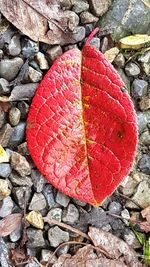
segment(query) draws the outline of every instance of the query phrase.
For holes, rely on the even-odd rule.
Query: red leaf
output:
[[[69,196],[82,200],[96,206],[100,205],[107,196],[111,195],[114,190],[128,173],[132,166],[135,154],[137,139],[137,125],[135,112],[130,98],[127,93],[122,90],[125,86],[118,74],[111,64],[106,60],[103,54],[88,44],[97,30],[95,30],[89,38],[82,51],[75,49],[69,50],[56,60],[41,83],[37,90],[30,109],[28,118],[27,135],[27,141],[29,150],[34,161],[40,171],[46,178],[51,183],[57,188]]]
[[[0,237],[4,237],[12,233],[12,232],[16,230],[21,223],[22,218],[22,214],[18,213],[14,214],[11,214],[6,217],[0,221]]]

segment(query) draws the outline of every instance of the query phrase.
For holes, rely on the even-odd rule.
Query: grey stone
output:
[[[21,113],[21,119],[26,119],[29,109],[29,105],[24,101],[22,101],[18,103],[18,107]]]
[[[11,136],[12,136],[13,129],[10,124],[7,123],[7,125],[6,123],[0,131],[0,144],[4,147],[8,146],[9,141]]]
[[[6,95],[10,93],[10,88],[9,83],[6,79],[2,78],[0,78],[0,94],[1,96]]]
[[[88,37],[90,34],[94,29],[94,25],[89,23],[90,24],[86,24],[84,25],[85,29],[86,35]]]
[[[109,222],[106,212],[101,208],[92,208],[90,212],[86,213],[80,215],[80,218],[79,225],[83,226],[90,225],[96,227],[101,228],[109,223]]]
[[[21,224],[20,224],[15,231],[12,232],[9,237],[10,237],[11,242],[16,242],[21,238],[22,232],[22,228]]]
[[[98,18],[94,16],[94,15],[87,11],[85,11],[80,14],[81,23],[84,24],[89,23],[93,23],[98,21]]]
[[[125,73],[123,69],[118,69],[117,67],[117,70],[122,79],[126,86],[126,89],[127,87],[129,94],[130,92],[130,81],[126,74]]]
[[[48,262],[48,261],[51,256],[51,259],[50,263],[52,264],[56,262],[57,258],[55,255],[53,255],[53,253],[54,252],[47,249],[42,249],[41,254],[41,258],[40,262],[43,264]],[[52,254],[53,256],[52,258]]]
[[[16,57],[12,59],[2,59],[0,62],[0,77],[6,79],[8,81],[12,81],[17,75],[20,69],[23,64],[23,60],[19,57]]]
[[[36,70],[30,66],[29,67],[29,71],[28,76],[30,81],[33,82],[37,82],[41,81],[42,77],[42,73]]]
[[[14,204],[10,196],[9,196],[5,198],[4,198],[2,202],[1,202],[2,204],[0,206],[0,217],[4,218],[5,217],[11,214],[14,206]]]
[[[109,205],[108,209],[110,213],[115,214],[116,214],[120,215],[122,208],[121,204],[118,202],[112,201]]]
[[[22,186],[20,187],[14,187],[12,190],[13,194],[17,204],[19,205],[21,209],[24,209],[25,195],[26,193],[26,198],[27,204],[31,196],[31,188],[28,186]]]
[[[10,42],[8,46],[8,52],[11,56],[15,56],[19,55],[21,51],[20,36],[21,35],[17,34],[12,37]]]
[[[83,207],[87,205],[88,204],[84,202],[77,199],[73,199],[73,202],[77,205]]]
[[[22,49],[22,53],[25,58],[34,57],[37,52],[38,54],[39,48],[39,47],[38,43],[35,42],[27,38],[23,38],[21,42]]]
[[[147,95],[146,97],[144,97],[140,100],[139,104],[140,110],[144,111],[150,109],[150,99]]]
[[[44,187],[45,182],[46,182],[44,178],[40,173],[38,170],[34,170],[34,168],[31,173],[31,177],[33,182],[34,190],[38,193],[42,192],[42,191]]]
[[[150,173],[150,155],[146,154],[143,154],[143,155],[139,162],[138,161],[138,165],[141,171],[146,174],[149,175]]]
[[[119,53],[114,60],[114,62],[119,68],[123,68],[125,64],[125,58],[123,54],[121,53]]]
[[[5,117],[5,113],[2,109],[1,107],[0,109],[0,128],[2,128],[3,124],[4,126],[6,115]],[[0,141],[0,143],[1,143],[1,142]]]
[[[4,242],[4,240],[1,236],[0,238],[0,244],[1,250],[0,259],[1,267],[7,267],[12,267],[12,265],[10,266],[9,261],[10,256],[9,253],[8,242],[7,245],[5,240]]]
[[[16,148],[18,148],[18,152],[22,155],[24,156],[28,156],[29,154],[28,147],[27,146],[27,142],[25,142],[21,144]]]
[[[19,109],[15,107],[12,107],[9,111],[9,121],[12,126],[14,126],[18,125],[18,124],[20,121],[21,113]]]
[[[62,8],[66,10],[67,9],[71,9],[72,5],[74,4],[76,0],[60,0],[60,4]]]
[[[27,231],[28,242],[27,243],[27,247],[32,248],[44,247],[45,245],[45,243],[42,230],[37,230],[30,228],[28,228]]]
[[[146,131],[142,133],[140,137],[140,142],[144,144],[145,145],[150,145],[150,132],[148,131]]]
[[[101,52],[104,54],[108,49],[108,38],[106,37],[104,37],[101,43],[102,43],[101,46]]]
[[[32,99],[32,98],[34,95],[38,85],[38,83],[29,83],[27,84],[23,84],[15,86],[11,92],[11,95],[9,99],[12,101],[20,100],[24,99],[28,100]]]
[[[9,177],[9,179],[11,182],[13,186],[27,186],[31,187],[33,184],[31,177],[28,176],[22,177],[16,173],[12,172]]]
[[[148,124],[149,122],[150,124],[150,112],[148,111],[144,111],[146,112],[138,112],[137,115],[138,123],[138,127],[139,133],[143,133],[141,132],[144,131],[146,128]]]
[[[136,76],[140,74],[140,69],[137,64],[133,63],[134,62],[129,62],[131,63],[126,64],[125,69],[126,74],[129,76]]]
[[[44,186],[43,191],[43,195],[44,195],[47,202],[48,206],[49,209],[53,208],[56,204],[54,197],[53,190],[53,189],[52,185],[48,184]]]
[[[150,64],[148,63],[143,63],[142,66],[143,70],[148,77],[150,77]]]
[[[34,193],[34,194],[31,201],[29,206],[29,210],[39,211],[45,209],[46,207],[46,200],[43,194],[41,193]]]
[[[54,46],[48,50],[46,52],[47,58],[50,64],[52,64],[58,57],[62,55],[62,49],[60,45],[56,45]]]
[[[80,0],[76,0],[73,6],[72,10],[76,13],[78,14],[84,11],[87,11],[89,8],[89,3],[88,5],[87,1]]]
[[[58,257],[59,256],[63,254],[67,254],[69,249],[69,245],[64,245],[64,246],[59,248],[57,252]]]
[[[101,28],[108,28],[109,24],[109,28],[113,28],[113,36],[112,34],[113,39],[118,40],[119,40],[123,37],[133,34],[142,33],[147,33],[148,29],[149,29],[150,17],[150,10],[142,1],[138,0],[124,0],[126,1],[118,0],[114,0],[112,3],[111,9],[101,18],[99,23]]]
[[[91,11],[92,9],[93,14],[99,17],[106,13],[111,4],[111,0],[100,0],[102,1],[96,0],[89,0],[90,6]]]
[[[64,15],[68,20],[68,24],[67,22],[68,27],[71,31],[76,30],[74,29],[78,26],[79,22],[79,18],[78,15],[74,12],[69,10],[65,10],[67,11],[64,11]]]
[[[25,122],[20,122],[17,126],[13,127],[12,135],[11,136],[9,140],[9,144],[7,144],[11,147],[15,147],[23,142],[25,135],[25,129],[26,125]]]
[[[148,82],[144,80],[139,79],[135,79],[132,84],[132,88],[131,89],[133,98],[135,99],[145,96],[147,93],[148,86]]]
[[[129,223],[130,218],[130,214],[128,210],[127,209],[123,209],[125,210],[122,210],[121,215],[125,224],[128,226],[129,226],[130,222]]]
[[[31,168],[28,162],[25,157],[16,152],[13,152],[11,155],[11,167],[16,171],[23,177],[27,176],[25,175],[30,175],[31,173]]]
[[[2,59],[4,54],[3,52],[4,51],[0,49],[0,59]]]
[[[100,49],[100,39],[96,37],[95,37],[91,40],[90,44],[98,50]]]
[[[64,47],[64,50],[65,52],[71,49],[78,48],[77,44],[71,44],[73,45],[68,45]]]
[[[39,267],[39,264],[33,260],[31,260],[33,261],[25,265],[25,267]]]
[[[128,244],[131,248],[136,249],[140,248],[141,246],[136,236],[133,232],[134,231],[132,231],[128,229],[127,232],[126,230],[123,236],[124,241]]]
[[[60,229],[58,226],[54,226],[56,227],[51,227],[53,228],[49,229],[48,233],[48,237],[50,244],[50,246],[55,247],[56,247],[62,243],[65,242],[69,241],[69,233]]]
[[[60,208],[52,208],[48,213],[46,217],[50,219],[54,219],[60,222],[61,222],[62,213],[62,209]]]
[[[11,167],[9,163],[1,163],[0,166],[0,176],[4,178],[6,178],[10,175],[11,171]]]
[[[70,224],[73,224],[78,222],[79,218],[79,212],[75,205],[71,204],[69,204],[66,210],[63,211],[63,214],[62,218],[63,222]]]
[[[131,197],[135,191],[135,189],[137,186],[139,182],[138,180],[134,179],[130,176],[127,176],[125,180],[123,182],[120,187],[120,189],[123,194],[124,195],[128,197]]]
[[[48,61],[47,60],[44,54],[40,52],[38,52],[35,57],[38,64],[41,70],[45,70],[49,69]]]
[[[67,207],[70,201],[69,197],[68,196],[64,194],[59,191],[57,191],[56,200],[57,203],[64,207]]]
[[[150,50],[148,51],[147,51],[142,55],[138,58],[138,61],[144,63],[150,63]]]
[[[150,186],[149,181],[145,180],[144,180],[142,181],[141,181],[137,188],[137,190],[133,197],[132,196],[132,200],[133,200],[140,205],[143,209],[149,206],[150,206]],[[132,204],[131,206],[132,209]],[[133,204],[135,203],[131,203]],[[129,205],[128,206],[129,208]]]
[[[113,234],[117,236],[117,237],[121,237],[125,230],[125,225],[123,221],[119,219],[113,218],[111,216],[110,223],[112,230]]]

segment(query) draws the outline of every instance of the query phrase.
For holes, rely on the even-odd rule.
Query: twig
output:
[[[86,246],[89,244],[82,242],[73,241],[69,241],[64,243],[63,243],[58,246],[54,252],[50,257],[45,267],[49,267],[49,263],[50,264],[52,259],[60,248],[66,245],[81,245]],[[91,247],[96,250],[100,252],[106,256],[108,258],[113,258],[108,254],[110,253],[108,253],[104,250],[98,247],[94,246],[90,244]]]
[[[70,231],[74,232],[83,237],[89,240],[90,240],[89,236],[81,231],[71,226],[64,223],[58,221],[54,219],[49,219],[46,217],[44,217],[44,221],[50,224],[54,224],[61,227],[69,230]]]
[[[126,218],[116,214],[110,213],[108,212],[110,211],[106,211],[106,215],[107,214],[111,216],[122,220],[126,220],[130,221],[130,218]]]
[[[119,192],[116,192],[116,194],[120,195],[122,197],[127,200],[132,202],[141,209],[144,209],[139,205],[141,204],[139,204],[134,200],[126,196]]]

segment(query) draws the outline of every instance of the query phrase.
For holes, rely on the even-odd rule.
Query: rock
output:
[[[42,191],[44,187],[45,182],[46,182],[44,178],[40,173],[38,170],[34,170],[34,168],[31,173],[31,177],[33,182],[34,188],[34,190],[38,193],[42,192]]]
[[[42,249],[41,254],[41,258],[40,263],[44,264],[47,263],[50,258],[51,258],[50,263],[51,264],[55,263],[57,259],[57,258],[54,254],[53,256],[53,251],[51,251],[47,249]]]
[[[128,63],[127,63],[125,67],[125,71],[128,77],[129,76],[136,76],[140,74],[140,69],[137,64],[136,64],[132,62]]]
[[[24,84],[18,85],[14,87],[11,93],[10,100],[13,101],[25,99],[28,100],[32,99],[39,84],[37,83],[27,83],[29,84]]]
[[[87,1],[80,0],[76,0],[73,6],[72,10],[76,13],[78,14],[84,11],[87,11],[89,8],[89,3],[88,5]]]
[[[109,209],[109,213],[120,215],[122,208],[121,204],[118,202],[113,201],[109,204],[108,211]]]
[[[120,189],[123,195],[128,196],[126,197],[131,197],[135,191],[135,189],[137,186],[139,182],[138,180],[134,179],[132,178],[134,177],[128,176],[127,176],[124,182],[120,185]]]
[[[46,217],[49,219],[54,219],[60,222],[61,222],[62,213],[62,209],[60,208],[52,208],[48,213]]]
[[[12,232],[9,237],[10,237],[11,242],[16,242],[21,238],[22,232],[22,228],[21,223],[17,228],[17,229]]]
[[[71,204],[69,204],[66,210],[63,211],[63,216],[62,218],[63,222],[67,223],[68,224],[73,224],[77,222],[78,222],[79,218],[79,212],[75,205]]]
[[[17,75],[20,69],[23,64],[23,60],[19,57],[16,57],[12,59],[2,59],[0,62],[0,77],[6,79],[8,81],[12,81]]]
[[[18,149],[18,153],[19,153],[24,156],[28,156],[29,154],[28,147],[27,146],[27,142],[25,142],[21,144],[17,147]]]
[[[130,214],[128,210],[127,209],[123,209],[125,210],[122,210],[121,215],[125,224],[128,226],[129,226]]]
[[[7,123],[7,125],[6,123],[0,131],[0,143],[3,147],[7,147],[10,139],[12,135],[13,129],[10,125],[10,124]]]
[[[150,186],[148,180],[144,180],[140,182],[137,188],[137,190],[133,197],[132,198],[133,202],[134,201],[142,207],[143,209],[149,206],[150,206]],[[126,207],[133,208],[138,208],[135,204],[131,202],[127,202],[126,205]]]
[[[73,199],[73,202],[77,205],[83,207],[87,205],[88,204],[84,202],[77,199]]]
[[[148,124],[149,122],[150,124],[150,113],[147,111],[143,112],[138,112],[137,115],[138,123],[138,127],[139,133],[140,133],[145,130]]]
[[[139,106],[142,111],[145,110],[146,110],[150,109],[150,98],[146,96],[147,97],[143,97],[139,103]]]
[[[119,49],[116,47],[114,47],[110,49],[105,52],[104,54],[107,60],[111,63],[113,62],[116,57],[119,53]]]
[[[105,36],[102,40],[101,45],[102,43],[101,48],[101,52],[104,54],[108,49],[108,38],[106,37]]]
[[[81,23],[84,24],[89,23],[93,23],[98,21],[98,18],[94,16],[94,15],[87,11],[85,11],[80,14]]]
[[[34,211],[32,211],[26,215],[26,219],[30,224],[36,228],[41,229],[45,228],[44,227],[44,223],[43,218],[40,212]]]
[[[14,172],[12,172],[9,177],[9,179],[11,182],[13,186],[27,186],[31,187],[33,184],[31,177],[28,176],[22,177],[16,173]]]
[[[2,78],[0,78],[0,96],[6,95],[10,93],[10,88],[9,83],[6,79]]]
[[[109,29],[114,28],[112,36],[114,40],[118,41],[119,40],[123,37],[133,34],[137,34],[139,33],[143,34],[148,32],[149,26],[150,9],[143,2],[139,0],[135,1],[136,0],[126,0],[122,2],[122,0],[113,0],[112,3],[111,9],[100,19],[99,24],[101,28],[107,28],[109,24]]]
[[[26,198],[27,204],[31,196],[31,188],[28,186],[22,186],[20,187],[14,187],[12,190],[13,194],[17,204],[19,205],[21,209],[24,209],[24,205],[25,195],[26,193]]]
[[[144,144],[145,145],[150,145],[150,135],[149,131],[146,131],[142,133],[140,137],[140,142]]]
[[[85,29],[86,36],[87,38],[94,29],[94,25],[89,23],[90,24],[86,24],[84,25]]]
[[[71,9],[72,5],[74,5],[74,2],[77,0],[61,0],[60,3],[61,7],[66,10],[67,9]]]
[[[31,201],[29,206],[29,210],[39,211],[45,209],[46,207],[46,201],[44,195],[41,193],[34,193],[34,194]]]
[[[27,230],[27,234],[28,240],[27,247],[32,248],[44,247],[45,245],[45,243],[42,230],[35,230],[31,228],[28,228]]]
[[[9,121],[12,126],[14,126],[18,125],[18,124],[20,121],[21,113],[19,109],[15,107],[12,107],[9,111]]]
[[[56,200],[57,203],[64,207],[67,207],[70,201],[69,197],[68,196],[64,194],[59,191],[57,191]]]
[[[84,226],[88,225],[95,226],[95,227],[102,228],[102,227],[107,225],[109,223],[107,215],[105,211],[101,208],[92,208],[90,212],[81,214],[80,216],[79,225],[86,227]]]
[[[30,81],[33,82],[38,82],[42,80],[42,73],[36,70],[30,66],[29,67],[29,72],[28,76]]]
[[[129,79],[124,72],[124,70],[122,69],[117,68],[117,72],[118,72],[122,79],[125,84],[126,88],[128,89],[128,93],[130,93],[130,80]]]
[[[112,229],[112,233],[118,237],[121,237],[123,234],[125,230],[125,225],[123,221],[119,219],[113,218],[111,216],[110,220],[110,224]]]
[[[143,70],[148,77],[150,77],[150,64],[148,63],[143,63],[142,66]]]
[[[0,175],[2,178],[6,178],[10,175],[11,171],[11,167],[9,163],[1,163],[0,166]]]
[[[150,50],[149,50],[147,51],[143,54],[144,55],[139,56],[138,61],[144,63],[149,63],[150,61]]]
[[[22,101],[18,103],[18,107],[21,113],[21,119],[26,119],[29,109],[29,105],[24,101]]]
[[[11,155],[11,167],[16,171],[23,177],[27,176],[25,175],[30,175],[31,173],[31,168],[28,162],[25,157],[16,152],[13,152]]]
[[[4,163],[9,162],[9,156],[8,155],[2,146],[0,144],[0,163]]]
[[[3,124],[4,126],[5,120],[6,118],[5,113],[2,109],[1,107],[0,109],[0,128],[2,128]],[[1,142],[0,144],[2,145]]]
[[[48,237],[50,244],[50,246],[55,247],[59,246],[61,243],[69,241],[69,233],[60,229],[58,226],[56,226],[51,228],[50,228],[48,232]]]
[[[21,35],[17,34],[12,37],[10,42],[8,46],[8,51],[9,55],[13,56],[17,56],[19,55],[21,51],[20,36]]]
[[[60,45],[56,45],[54,46],[48,50],[46,52],[47,58],[49,63],[52,64],[57,58],[61,56],[63,52],[62,53],[62,49]]]
[[[114,60],[114,62],[119,68],[123,68],[125,64],[125,59],[123,54],[121,53],[119,53]]]
[[[22,49],[22,53],[25,58],[29,58],[34,57],[37,52],[38,54],[39,48],[39,47],[38,43],[35,42],[31,40],[26,37],[22,39],[21,43]]]
[[[39,264],[33,260],[31,260],[33,261],[25,265],[25,267],[39,267]]]
[[[1,179],[0,180],[0,200],[1,200],[9,196],[11,192],[9,188],[9,184],[7,180]]]
[[[45,70],[49,69],[49,66],[44,54],[40,52],[39,51],[36,55],[36,57],[35,57],[38,64],[41,70]]]
[[[53,190],[53,189],[52,185],[48,184],[44,186],[43,191],[43,195],[44,195],[47,202],[48,206],[49,209],[53,208],[56,204],[54,197]]]
[[[111,4],[111,0],[100,0],[102,1],[96,0],[89,0],[90,6],[90,8],[95,16],[99,17],[106,13]]]
[[[148,86],[148,82],[144,80],[139,79],[135,79],[132,84],[132,88],[131,89],[133,98],[135,99],[145,96],[147,93]]]
[[[124,241],[131,247],[134,249],[137,249],[141,247],[141,246],[136,236],[133,232],[134,231],[132,231],[128,229],[127,232],[126,230],[123,236]]]
[[[150,155],[144,154],[138,163],[138,165],[141,171],[146,174],[149,175],[150,173]]]
[[[14,206],[14,204],[10,196],[7,196],[9,197],[4,198],[1,205],[0,206],[0,217],[4,218],[5,217],[11,214],[12,212],[12,210]]]
[[[0,49],[0,59],[2,59],[4,55],[3,50]]]
[[[98,50],[100,49],[100,39],[96,37],[95,37],[91,40],[90,44]]]
[[[68,19],[68,23],[67,23],[69,30],[74,31],[76,27],[77,27],[79,23],[79,19],[78,15],[74,12],[69,10],[65,10],[67,11],[64,11],[64,16]]]
[[[26,125],[25,122],[20,122],[17,126],[13,127],[12,135],[11,136],[9,140],[9,144],[7,144],[11,147],[15,147],[23,142],[25,135],[25,129]]]
[[[68,45],[64,47],[64,50],[65,52],[72,49],[77,48],[78,48],[77,44],[71,44],[73,45]]]

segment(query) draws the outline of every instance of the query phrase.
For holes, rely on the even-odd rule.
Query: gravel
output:
[[[69,233],[60,229],[58,226],[54,226],[56,227],[51,227],[53,228],[49,229],[48,233],[48,237],[50,244],[50,246],[55,247],[56,247],[62,243],[65,242],[69,241]]]
[[[0,62],[0,78],[3,78],[7,80],[8,81],[12,81],[17,75],[20,69],[23,64],[23,59],[19,57],[16,57],[12,59],[2,59]]]

